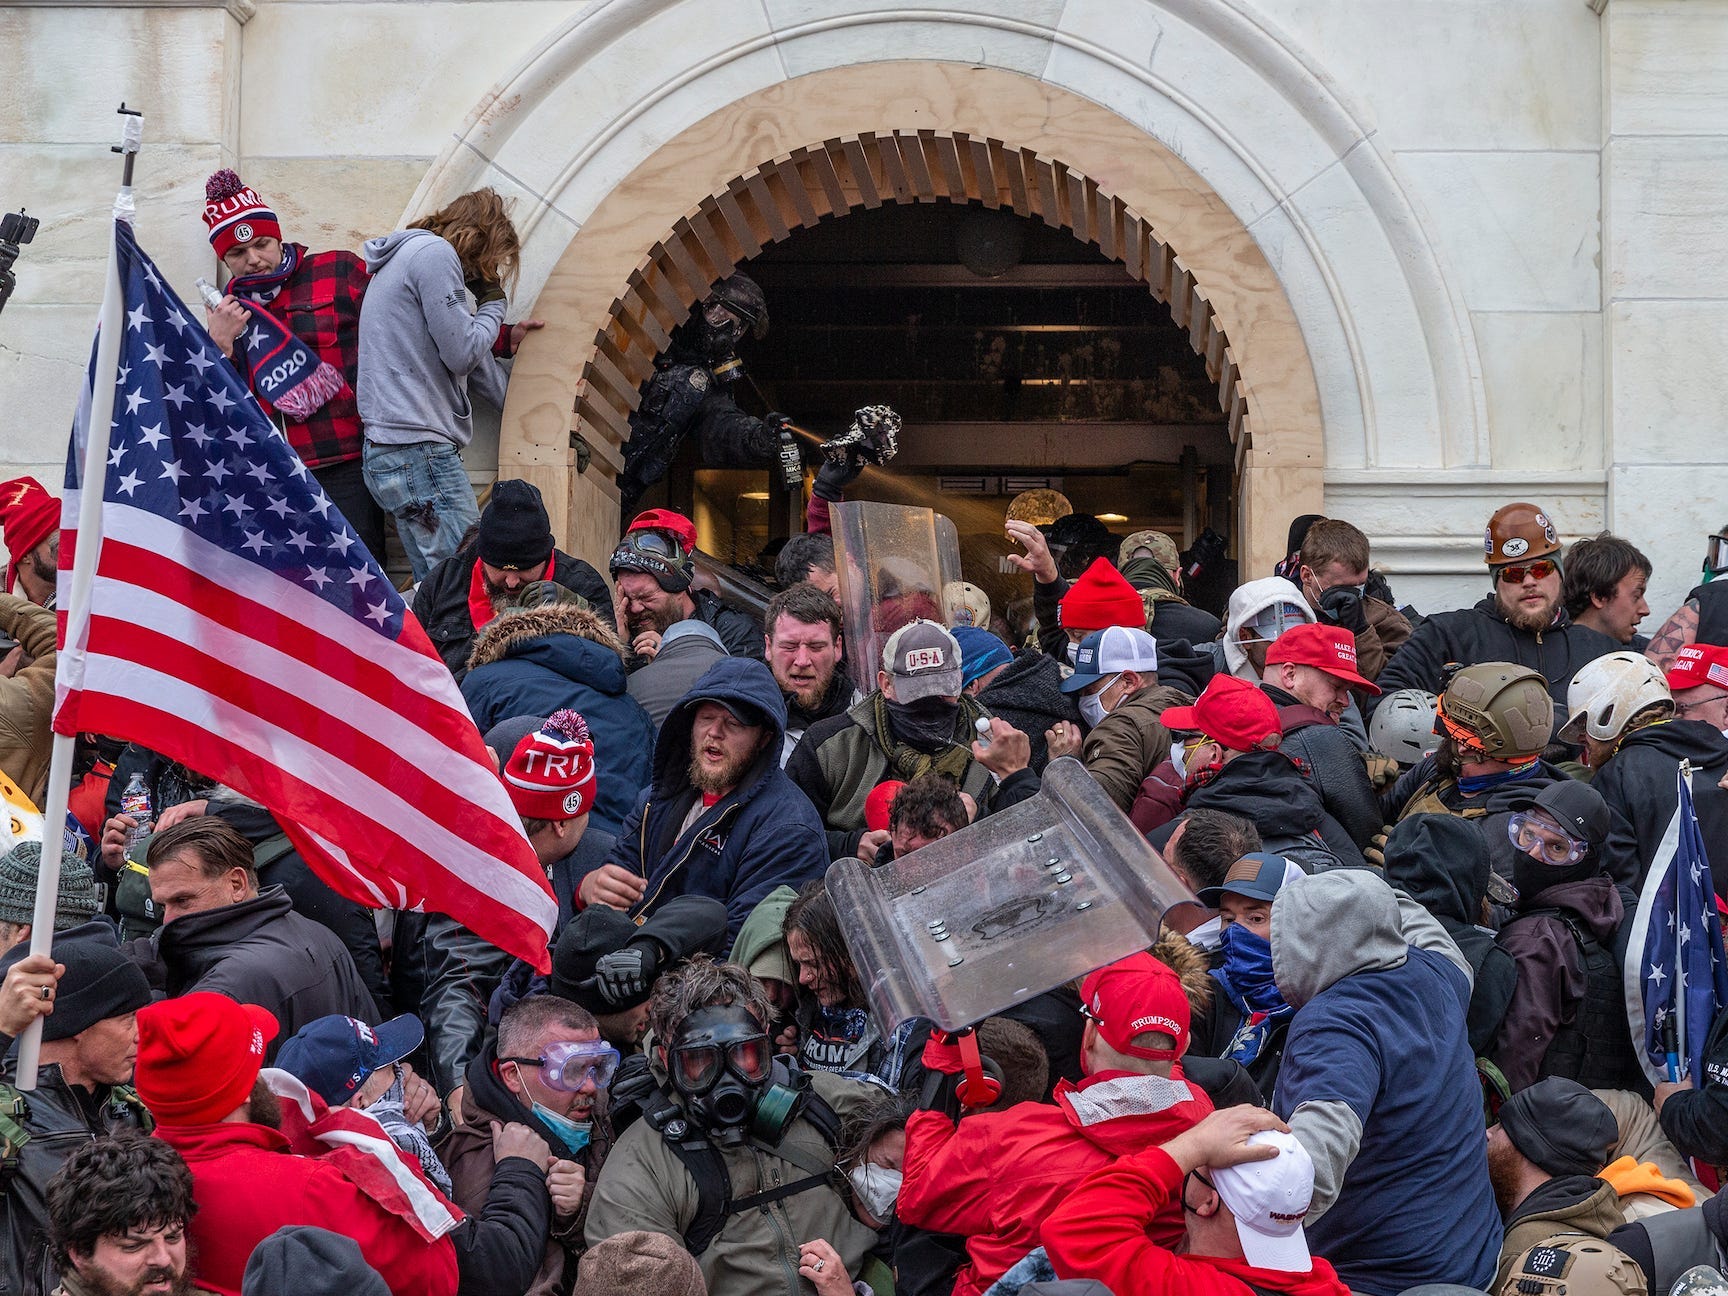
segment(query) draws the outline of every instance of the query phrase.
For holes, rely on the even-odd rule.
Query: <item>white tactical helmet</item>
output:
[[[1568,719],[1557,735],[1562,741],[1578,744],[1585,735],[1603,742],[1617,739],[1637,714],[1654,705],[1673,703],[1662,671],[1638,651],[1624,650],[1609,653],[1588,663],[1576,673],[1569,684],[1567,696]]]
[[[1373,714],[1370,730],[1370,748],[1406,766],[1415,765],[1438,748],[1441,738],[1435,731],[1437,695],[1418,689],[1403,689],[1392,692],[1381,699]]]

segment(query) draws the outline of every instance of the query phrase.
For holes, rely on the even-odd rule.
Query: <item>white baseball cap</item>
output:
[[[1131,669],[1144,676],[1155,676],[1157,668],[1157,645],[1154,637],[1141,628],[1113,626],[1087,634],[1070,654],[1076,672],[1059,686],[1064,693],[1075,693],[1108,676]]]
[[[1313,1268],[1302,1225],[1312,1200],[1314,1169],[1309,1154],[1293,1134],[1265,1130],[1249,1137],[1248,1144],[1277,1146],[1278,1156],[1212,1170],[1211,1175],[1216,1189],[1234,1217],[1245,1260],[1255,1268],[1306,1273]]]

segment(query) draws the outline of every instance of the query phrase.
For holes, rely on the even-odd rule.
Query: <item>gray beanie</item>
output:
[[[36,889],[41,860],[41,844],[38,840],[16,843],[0,860],[0,921],[23,925],[33,922]],[[88,863],[81,854],[64,853],[62,859],[55,922],[55,931],[67,931],[86,922],[97,914],[101,907],[93,874]]]

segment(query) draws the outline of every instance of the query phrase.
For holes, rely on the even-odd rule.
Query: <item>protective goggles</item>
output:
[[[1508,835],[1513,844],[1521,851],[1546,864],[1558,867],[1577,863],[1587,852],[1590,844],[1579,840],[1531,813],[1515,813],[1508,820]]]
[[[653,558],[672,564],[682,563],[687,556],[683,548],[675,539],[661,532],[642,530],[627,533],[616,547],[613,556],[614,563],[622,555]]]
[[[768,1036],[764,1032],[729,1040],[678,1046],[668,1051],[669,1063],[678,1089],[689,1096],[705,1095],[718,1083],[724,1070],[729,1070],[747,1086],[758,1086],[768,1078],[772,1062],[772,1049]]]
[[[1728,533],[1718,533],[1709,538],[1706,557],[1703,567],[1704,573],[1707,577],[1712,577],[1716,574],[1728,570]]]
[[[550,1088],[562,1092],[578,1092],[589,1082],[598,1090],[609,1085],[620,1064],[620,1054],[614,1048],[591,1041],[554,1041],[547,1044],[538,1058],[502,1057],[498,1061],[541,1068],[543,1082]]]
[[[1526,564],[1517,564],[1502,566],[1496,572],[1497,579],[1503,583],[1521,584],[1527,577],[1537,580],[1542,580],[1556,573],[1558,567],[1552,560],[1543,559]]]

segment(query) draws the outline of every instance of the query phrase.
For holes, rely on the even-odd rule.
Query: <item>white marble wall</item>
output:
[[[182,290],[213,265],[198,217],[204,175],[228,163],[276,203],[290,232],[316,245],[353,247],[462,174],[463,162],[520,196],[533,227],[525,294],[611,182],[670,135],[745,90],[838,63],[912,57],[986,61],[1087,93],[1164,140],[1228,199],[1279,270],[1313,356],[1328,425],[1327,507],[1365,524],[1404,596],[1432,605],[1477,594],[1481,523],[1506,498],[1538,498],[1574,536],[1611,523],[1658,559],[1657,617],[1688,587],[1702,534],[1728,516],[1728,471],[1718,429],[1728,389],[1719,355],[1728,327],[1728,0],[1608,0],[1604,14],[1577,0],[985,0],[891,6],[860,0],[767,0],[738,9],[695,0],[260,0],[246,23],[246,5],[0,8],[0,39],[30,52],[0,84],[0,202],[46,218],[0,328],[0,476],[27,469],[54,481],[98,294],[102,221],[114,184],[111,108],[121,96],[149,113],[139,233]],[[549,73],[550,51],[578,32],[595,34],[575,81]],[[495,452],[482,435],[470,468],[484,478]]]
[[[1603,16],[1605,40],[1603,131],[1605,266],[1603,291],[1610,435],[1609,516],[1614,529],[1636,539],[1657,563],[1651,599],[1654,623],[1671,611],[1697,579],[1705,535],[1728,521],[1728,364],[1728,65],[1728,4],[1721,0],[1610,0]]]

